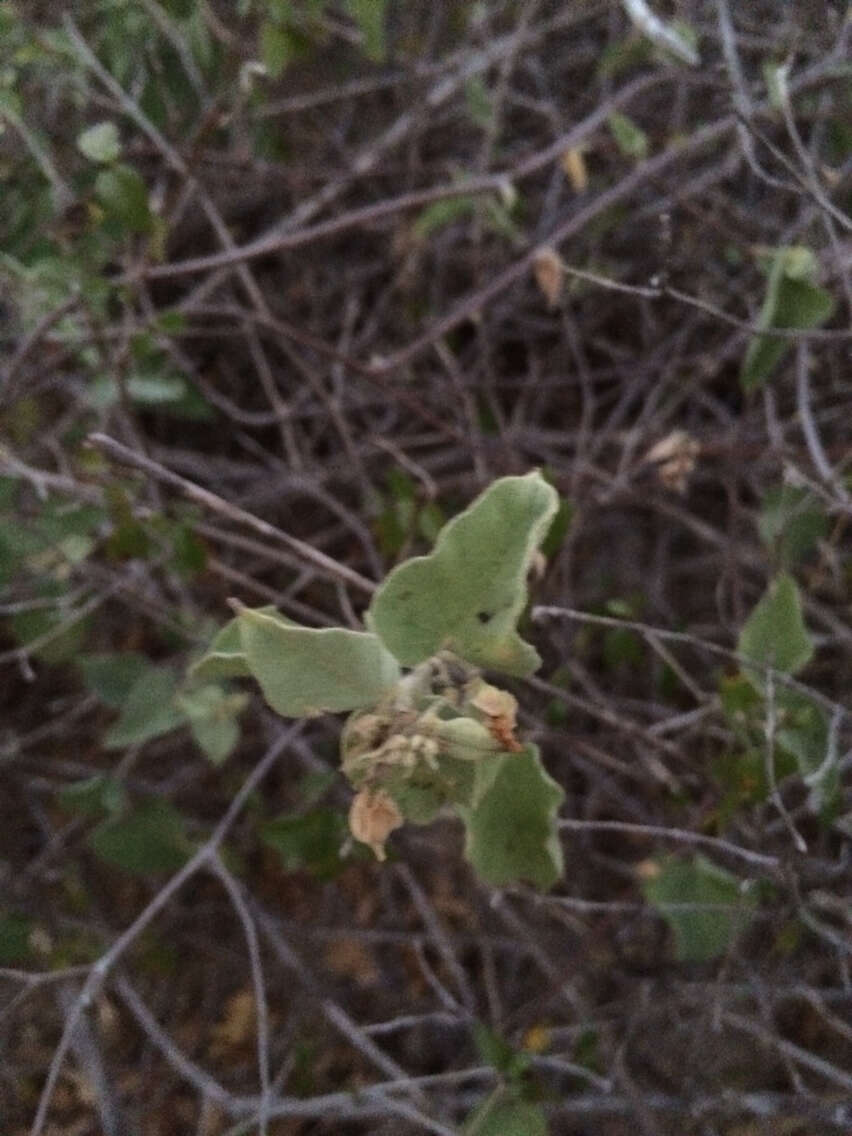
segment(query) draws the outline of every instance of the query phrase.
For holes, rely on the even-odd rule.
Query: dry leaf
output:
[[[353,980],[362,988],[374,986],[379,980],[379,974],[372,954],[361,940],[350,937],[338,939],[328,946],[325,957],[327,966],[336,973]]]
[[[212,1041],[210,1051],[212,1056],[222,1056],[230,1050],[244,1045],[254,1037],[256,1026],[256,1009],[253,991],[247,988],[232,995],[226,1001],[223,1016],[211,1031]]]
[[[653,446],[644,457],[646,461],[656,464],[659,477],[665,487],[681,494],[686,492],[689,477],[695,468],[696,459],[701,450],[701,443],[684,430],[676,429]]]
[[[588,173],[583,152],[580,147],[568,147],[561,155],[561,166],[576,193],[583,193],[588,188]]]
[[[548,307],[552,309],[558,306],[564,284],[564,265],[557,252],[549,246],[544,246],[536,252],[533,263],[533,271],[536,282],[540,290],[548,302]]]
[[[522,1046],[525,1051],[537,1054],[541,1054],[547,1050],[551,1044],[552,1034],[551,1030],[546,1026],[542,1024],[538,1024],[530,1027],[523,1036]]]

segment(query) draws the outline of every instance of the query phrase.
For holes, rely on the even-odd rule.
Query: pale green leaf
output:
[[[767,60],[763,63],[761,68],[766,85],[769,102],[773,109],[781,110],[787,98],[787,84],[788,66],[784,64],[778,64],[771,60]]]
[[[185,691],[177,698],[177,705],[186,714],[193,737],[214,765],[219,765],[231,754],[239,741],[240,733],[238,718],[248,701],[247,695],[230,693],[218,684],[208,684]]]
[[[172,731],[184,722],[184,716],[176,704],[177,680],[175,675],[169,668],[157,668],[145,672],[130,688],[120,716],[107,733],[104,739],[105,748],[115,749],[134,744],[139,744]]]
[[[414,666],[446,647],[471,663],[517,675],[531,674],[540,664],[538,653],[517,634],[516,625],[527,599],[526,578],[534,553],[545,536],[559,503],[556,491],[537,472],[521,477],[506,477],[495,482],[463,512],[441,529],[433,553],[404,562],[391,572],[375,594],[366,621],[403,665]]]
[[[240,637],[238,618],[234,617],[217,632],[204,655],[193,664],[189,673],[192,678],[198,680],[212,680],[239,677],[251,677],[252,673],[245,658]],[[286,618],[276,611],[274,606],[268,605],[257,609],[261,614],[274,615],[282,622],[287,622]]]
[[[265,21],[260,28],[259,44],[261,57],[269,77],[275,79],[281,76],[293,57],[294,51],[293,37],[287,27],[272,21]]]
[[[136,171],[127,165],[120,164],[104,169],[99,173],[95,183],[95,194],[108,214],[122,225],[133,232],[146,233],[150,231],[153,225],[153,218],[150,212],[148,198],[148,191],[144,181]]]
[[[736,877],[699,855],[690,860],[668,858],[655,865],[656,871],[643,881],[643,892],[647,901],[653,904],[671,927],[674,937],[676,959],[685,962],[700,962],[709,961],[725,953],[752,913],[757,901]]]
[[[766,591],[748,618],[741,631],[738,642],[738,652],[746,658],[789,674],[797,673],[809,662],[813,653],[813,645],[804,623],[799,592],[794,579],[788,574],[782,572],[771,581]],[[763,672],[746,668],[746,672],[759,687],[763,687]]]
[[[346,0],[346,7],[350,15],[357,25],[360,32],[365,55],[374,62],[382,62],[386,55],[386,39],[385,28],[387,0]]]
[[[525,880],[544,891],[553,886],[563,873],[563,856],[556,823],[556,815],[565,793],[545,770],[536,747],[528,744],[523,752],[503,754],[488,759],[490,785],[471,809],[458,809],[466,825],[465,854],[480,878],[489,885],[499,887]]]
[[[804,488],[788,485],[783,485],[769,489],[764,498],[758,521],[758,529],[763,542],[774,554],[780,567],[784,569],[791,569],[811,553],[828,532],[828,518],[816,497]]]
[[[82,132],[77,139],[77,147],[87,158],[98,163],[109,164],[117,160],[121,152],[121,148],[118,130],[114,122],[104,121],[93,126]]]
[[[185,398],[188,389],[185,381],[182,377],[175,375],[151,373],[138,373],[129,376],[126,381],[126,391],[133,401],[144,406],[153,406],[178,402]]]
[[[811,251],[803,246],[777,249],[768,278],[767,293],[758,321],[760,327],[789,330],[815,328],[825,322],[834,311],[835,301],[833,296],[814,282],[815,262]],[[779,362],[792,346],[793,342],[789,337],[757,336],[750,341],[745,355],[740,376],[742,388],[748,392],[762,385],[770,376]]]
[[[836,745],[833,755],[830,743],[828,720],[824,709],[809,696],[796,690],[780,689],[776,691],[778,726],[776,741],[778,746],[794,758],[801,776],[810,784],[827,776],[836,767],[838,754]]]
[[[288,717],[300,717],[327,712],[347,711],[375,703],[401,677],[398,664],[375,634],[338,628],[309,629],[258,610],[241,608],[238,618],[242,649],[251,672],[258,681],[268,703],[279,713]]]

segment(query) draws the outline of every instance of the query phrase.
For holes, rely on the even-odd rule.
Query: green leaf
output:
[[[364,52],[368,58],[375,62],[383,62],[386,56],[386,38],[385,31],[387,0],[346,0],[346,7],[349,14],[356,23],[361,34]]]
[[[138,806],[129,813],[106,820],[93,831],[88,841],[91,847],[100,860],[135,875],[174,871],[181,867],[188,857],[191,847],[185,833],[183,817],[169,802],[154,799]]]
[[[810,784],[829,775],[837,763],[830,760],[829,724],[824,709],[807,695],[796,690],[780,689],[776,693],[778,716],[778,729],[776,739],[779,747],[794,758],[800,774]]]
[[[462,1128],[460,1136],[547,1136],[548,1130],[546,1118],[539,1105],[516,1099],[513,1093],[508,1093],[505,1088],[501,1087],[496,1090],[469,1115]]]
[[[192,16],[195,6],[196,0],[159,0],[171,15],[178,19],[187,19]]]
[[[145,656],[132,652],[83,655],[76,661],[82,672],[85,685],[106,705],[115,709],[121,709],[125,702],[133,685],[145,674],[156,669]]]
[[[82,132],[77,139],[77,147],[87,158],[98,163],[109,164],[116,161],[119,157],[121,152],[121,146],[117,127],[113,121],[104,121],[93,126]]]
[[[249,667],[242,646],[238,618],[234,617],[217,632],[204,655],[190,667],[190,677],[196,680],[212,680],[239,677],[251,677],[252,673]],[[262,614],[275,616],[285,622],[285,617],[281,616],[272,604],[256,609]]]
[[[46,664],[55,665],[71,661],[78,655],[84,644],[90,624],[88,619],[76,619],[69,614],[57,609],[46,609],[14,613],[10,621],[13,632],[18,642],[29,649],[31,654]],[[43,639],[43,643],[30,647]]]
[[[730,724],[736,728],[744,727],[748,725],[758,710],[762,715],[763,701],[760,694],[745,676],[739,674],[721,677],[719,687],[720,699],[723,711]]]
[[[553,559],[561,549],[568,534],[575,512],[574,508],[567,498],[560,496],[558,507],[546,535],[541,544],[540,550],[543,556],[549,561]]]
[[[33,926],[30,920],[23,916],[14,913],[6,914],[0,911],[0,966],[13,966],[27,961],[31,954],[29,939]]]
[[[446,647],[473,664],[521,676],[532,673],[541,663],[537,652],[517,635],[516,625],[527,599],[526,576],[535,552],[545,535],[558,506],[558,494],[537,472],[521,477],[507,477],[494,482],[473,504],[443,527],[432,554],[412,559],[394,569],[377,590],[366,616],[367,624],[404,666],[414,666]]]
[[[348,830],[345,819],[339,812],[329,808],[317,808],[301,816],[281,815],[263,826],[260,833],[262,841],[277,852],[286,870],[291,871],[303,869],[322,879],[329,879],[338,873],[342,866],[340,850],[345,842]]]
[[[172,547],[172,563],[175,569],[184,580],[192,580],[205,570],[208,559],[207,545],[194,531],[191,523],[177,522],[171,529],[170,536]]]
[[[300,717],[323,713],[351,710],[377,702],[400,678],[400,671],[396,661],[375,634],[338,628],[316,630],[299,626],[281,617],[242,607],[238,615],[241,645],[250,670],[259,683],[267,701],[278,713],[288,717]]]
[[[184,722],[184,716],[175,703],[178,683],[174,672],[167,668],[154,668],[145,672],[130,688],[118,719],[106,734],[104,742],[107,749],[116,749],[133,744],[139,744],[172,731]]]
[[[417,218],[412,227],[413,236],[419,241],[424,241],[431,235],[457,220],[471,215],[475,208],[475,200],[468,195],[462,195],[458,197],[452,197],[437,201],[424,208]]]
[[[786,65],[777,63],[771,60],[765,60],[761,68],[766,85],[770,106],[776,110],[781,110],[786,98],[786,78],[788,69]]]
[[[648,138],[645,132],[624,114],[614,111],[608,116],[608,124],[611,132],[622,155],[638,160],[643,160],[647,156],[649,148]]]
[[[287,27],[272,21],[266,21],[261,25],[259,43],[261,59],[270,78],[276,79],[281,76],[295,54],[293,37]]]
[[[156,406],[180,402],[187,394],[187,384],[183,378],[175,375],[151,373],[137,373],[128,377],[126,381],[127,392],[133,402],[143,406]]]
[[[127,165],[121,164],[100,171],[95,183],[95,193],[108,215],[133,232],[146,233],[150,231],[153,225],[153,219],[149,208],[147,188],[144,181],[136,171]]]
[[[516,1051],[502,1036],[478,1020],[473,1026],[473,1037],[478,1051],[483,1061],[491,1065],[504,1077],[510,1080],[518,1079],[530,1065],[530,1058],[528,1054]]]
[[[58,795],[59,804],[68,812],[86,816],[115,815],[124,809],[126,802],[125,792],[122,783],[109,776],[99,774],[92,777],[72,783],[61,790]]]
[[[699,855],[690,860],[667,858],[655,864],[656,873],[643,881],[642,890],[647,901],[654,905],[673,930],[676,959],[685,962],[706,962],[724,954],[749,918],[756,904],[756,897],[743,888],[737,878]],[[704,908],[680,905],[711,905]]]
[[[556,815],[565,793],[545,770],[536,747],[528,744],[523,752],[498,755],[482,763],[491,782],[472,809],[458,809],[466,825],[465,854],[479,876],[487,884],[497,888],[526,879],[544,891],[557,883],[563,872],[563,857],[556,824]]]
[[[197,743],[214,765],[220,765],[231,754],[238,743],[240,735],[238,718],[248,701],[248,695],[230,693],[218,684],[209,684],[183,692],[177,699],[177,705],[187,717],[191,732]]]
[[[744,657],[769,666],[784,673],[795,674],[807,664],[813,655],[813,645],[804,623],[798,589],[792,577],[786,573],[780,573],[772,581],[742,628],[738,642],[738,652]],[[745,668],[746,675],[761,689],[764,685],[763,672]]]
[[[766,493],[758,521],[758,528],[763,543],[774,553],[780,568],[791,569],[808,556],[828,533],[828,518],[815,497],[806,489],[789,485],[773,487]]]
[[[601,79],[614,79],[637,67],[645,65],[651,61],[653,53],[653,46],[650,40],[632,34],[625,39],[608,44],[599,54],[596,71]]]
[[[832,315],[835,305],[834,297],[812,280],[817,265],[811,251],[801,246],[777,249],[771,266],[766,296],[758,321],[760,327],[792,330],[818,327]],[[786,337],[758,336],[750,341],[742,366],[740,377],[742,388],[748,392],[761,386],[770,376],[779,362],[792,346],[792,340]]]
[[[478,126],[484,128],[488,126],[493,116],[492,97],[488,87],[480,75],[473,75],[465,84],[464,92],[467,109],[472,121]]]

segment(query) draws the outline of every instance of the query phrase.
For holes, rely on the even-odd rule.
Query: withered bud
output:
[[[403,824],[403,817],[396,803],[387,793],[380,789],[361,789],[353,799],[349,813],[349,825],[353,836],[358,840],[370,846],[379,861],[385,860],[384,844],[391,833]]]
[[[695,468],[696,460],[701,451],[701,443],[684,430],[676,429],[656,443],[647,453],[645,460],[657,465],[658,476],[665,487],[681,494],[686,493],[689,477]]]
[[[517,701],[512,694],[486,683],[483,683],[471,700],[471,705],[488,717],[503,719],[511,728],[515,727],[518,706]]]

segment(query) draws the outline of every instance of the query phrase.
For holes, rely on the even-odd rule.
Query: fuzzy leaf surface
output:
[[[523,752],[502,754],[485,762],[488,784],[472,809],[459,809],[466,826],[465,854],[480,878],[489,885],[499,887],[523,880],[529,881],[543,891],[557,883],[563,872],[563,857],[556,824],[556,815],[565,793],[544,768],[537,747],[528,744]]]
[[[251,677],[252,673],[246,660],[241,641],[238,617],[234,617],[217,632],[204,655],[195,662],[190,669],[192,679],[208,681],[239,677]],[[289,622],[273,606],[269,605],[255,609],[264,615],[272,615],[282,622]]]
[[[474,664],[520,676],[531,674],[541,662],[536,651],[519,637],[515,626],[527,600],[526,578],[534,553],[546,535],[559,503],[558,493],[536,472],[520,477],[506,477],[495,482],[463,512],[442,528],[433,553],[404,562],[390,573],[374,597],[367,614],[367,622],[403,666],[414,666],[446,647]]]
[[[238,616],[240,640],[248,667],[261,686],[264,696],[271,707],[284,717],[303,717],[328,712],[348,711],[378,702],[384,693],[400,679],[400,671],[397,662],[375,634],[339,628],[313,629],[299,626],[278,616],[243,607]]]
[[[657,908],[671,928],[674,936],[676,959],[685,962],[707,962],[725,953],[753,910],[757,899],[743,890],[737,878],[698,854],[691,860],[668,858],[658,865],[658,873],[643,884],[644,897]]]

